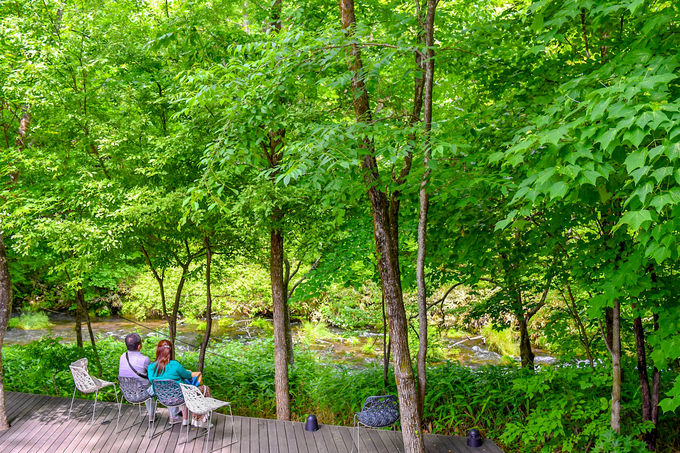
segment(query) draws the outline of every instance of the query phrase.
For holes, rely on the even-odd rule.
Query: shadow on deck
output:
[[[77,399],[74,403],[71,419],[67,420],[70,399],[40,395],[6,392],[6,407],[11,426],[9,430],[0,434],[0,452],[10,451],[14,453],[53,452],[175,452],[198,453],[204,451],[204,436],[192,441],[197,434],[196,428],[191,429],[189,443],[184,443],[186,431],[180,436],[180,425],[167,426],[167,410],[160,409],[152,433],[148,432],[146,418],[132,405],[123,405],[119,429],[116,433],[117,404],[113,403],[98,403],[94,423],[90,424],[92,401]],[[213,415],[215,427],[211,432],[208,447],[209,452],[253,453],[352,453],[355,431],[347,427],[324,425],[315,433],[305,432],[303,423],[234,416],[234,435],[238,441],[230,445],[232,433],[230,416]],[[427,453],[503,453],[492,441],[486,440],[481,448],[469,448],[463,438],[427,434],[425,440]],[[361,453],[390,453],[403,452],[401,432],[361,428]]]

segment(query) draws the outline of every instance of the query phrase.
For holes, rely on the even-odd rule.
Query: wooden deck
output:
[[[130,405],[123,405],[119,429],[116,433],[117,404],[113,403],[98,403],[94,423],[90,424],[92,401],[76,399],[71,418],[67,420],[70,399],[20,393],[6,392],[6,406],[11,428],[0,435],[0,452],[26,453],[41,452],[143,452],[156,453],[173,451],[195,453],[203,452],[204,436],[192,441],[197,434],[196,427],[191,431],[189,443],[184,443],[186,430],[180,437],[180,424],[169,427],[167,421],[167,410],[159,409],[153,433],[148,432],[146,419],[140,416],[137,408]],[[314,433],[306,432],[302,423],[234,416],[235,435],[238,441],[231,445],[231,419],[221,414],[213,417],[215,428],[210,437],[209,448],[210,452],[250,453],[351,453],[354,429],[324,424]],[[488,439],[481,448],[468,448],[464,438],[433,435],[425,435],[427,453],[503,453],[500,449]],[[401,433],[393,431],[361,429],[361,453],[390,453],[403,452]]]

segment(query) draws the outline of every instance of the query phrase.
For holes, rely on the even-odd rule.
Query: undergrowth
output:
[[[542,368],[535,373],[512,366],[489,366],[474,370],[451,361],[429,368],[427,397],[425,404],[425,427],[427,431],[450,435],[464,435],[470,428],[479,428],[485,436],[494,439],[506,452],[600,451],[634,452],[643,447],[639,435],[648,427],[639,421],[640,398],[636,379],[624,379],[622,418],[627,431],[620,435],[608,431],[609,410],[610,370],[606,367],[595,369],[572,366]],[[303,347],[296,349],[295,365],[291,367],[290,382],[293,419],[301,421],[310,413],[315,413],[321,423],[351,425],[354,412],[359,411],[366,396],[396,392],[392,372],[386,387],[383,382],[383,369],[377,365],[366,365],[359,369],[322,360],[312,351]],[[231,401],[236,415],[276,418],[272,339],[264,339],[245,344],[235,341],[214,344],[206,358],[204,380],[210,386],[215,397]],[[6,390],[70,397],[74,385],[67,364],[83,356],[90,358],[90,371],[96,373],[92,350],[46,338],[29,344],[6,346],[2,349]],[[103,367],[103,379],[115,381],[120,356],[126,349],[121,341],[108,336],[97,343]],[[680,430],[677,415],[661,414],[660,428],[661,438],[659,451],[676,451],[680,445]],[[178,360],[189,369],[196,369],[198,352],[178,352]],[[144,340],[142,352],[153,358],[157,337]],[[662,393],[675,376],[662,373]],[[112,393],[103,395],[105,399],[114,400]]]

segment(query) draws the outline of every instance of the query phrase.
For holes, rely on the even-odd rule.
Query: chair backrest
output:
[[[185,401],[179,384],[177,381],[164,379],[157,379],[152,381],[154,392],[158,401],[164,406],[168,407],[181,406]]]
[[[209,407],[205,403],[205,398],[201,391],[196,386],[179,383],[181,388],[186,406],[192,413],[203,414],[209,411]]]
[[[89,375],[88,368],[88,362],[87,358],[83,358],[71,363],[69,367],[73,377],[76,388],[83,393],[91,393],[97,390],[97,386],[93,378]]]
[[[382,395],[380,396],[373,396],[366,398],[361,412],[357,414],[359,421],[365,425],[373,427],[382,427],[389,426],[396,422],[399,418],[399,405],[397,397],[393,395]]]
[[[125,399],[131,403],[140,403],[151,398],[148,392],[148,388],[152,385],[148,381],[144,381],[140,379],[131,377],[119,377],[120,388]]]

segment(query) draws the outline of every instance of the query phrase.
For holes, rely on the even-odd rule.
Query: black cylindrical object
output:
[[[319,429],[318,422],[316,417],[313,413],[307,417],[305,426],[305,430],[313,432]]]
[[[472,429],[468,432],[467,437],[467,445],[471,447],[480,447],[483,443],[481,436],[481,433],[476,429]]]

